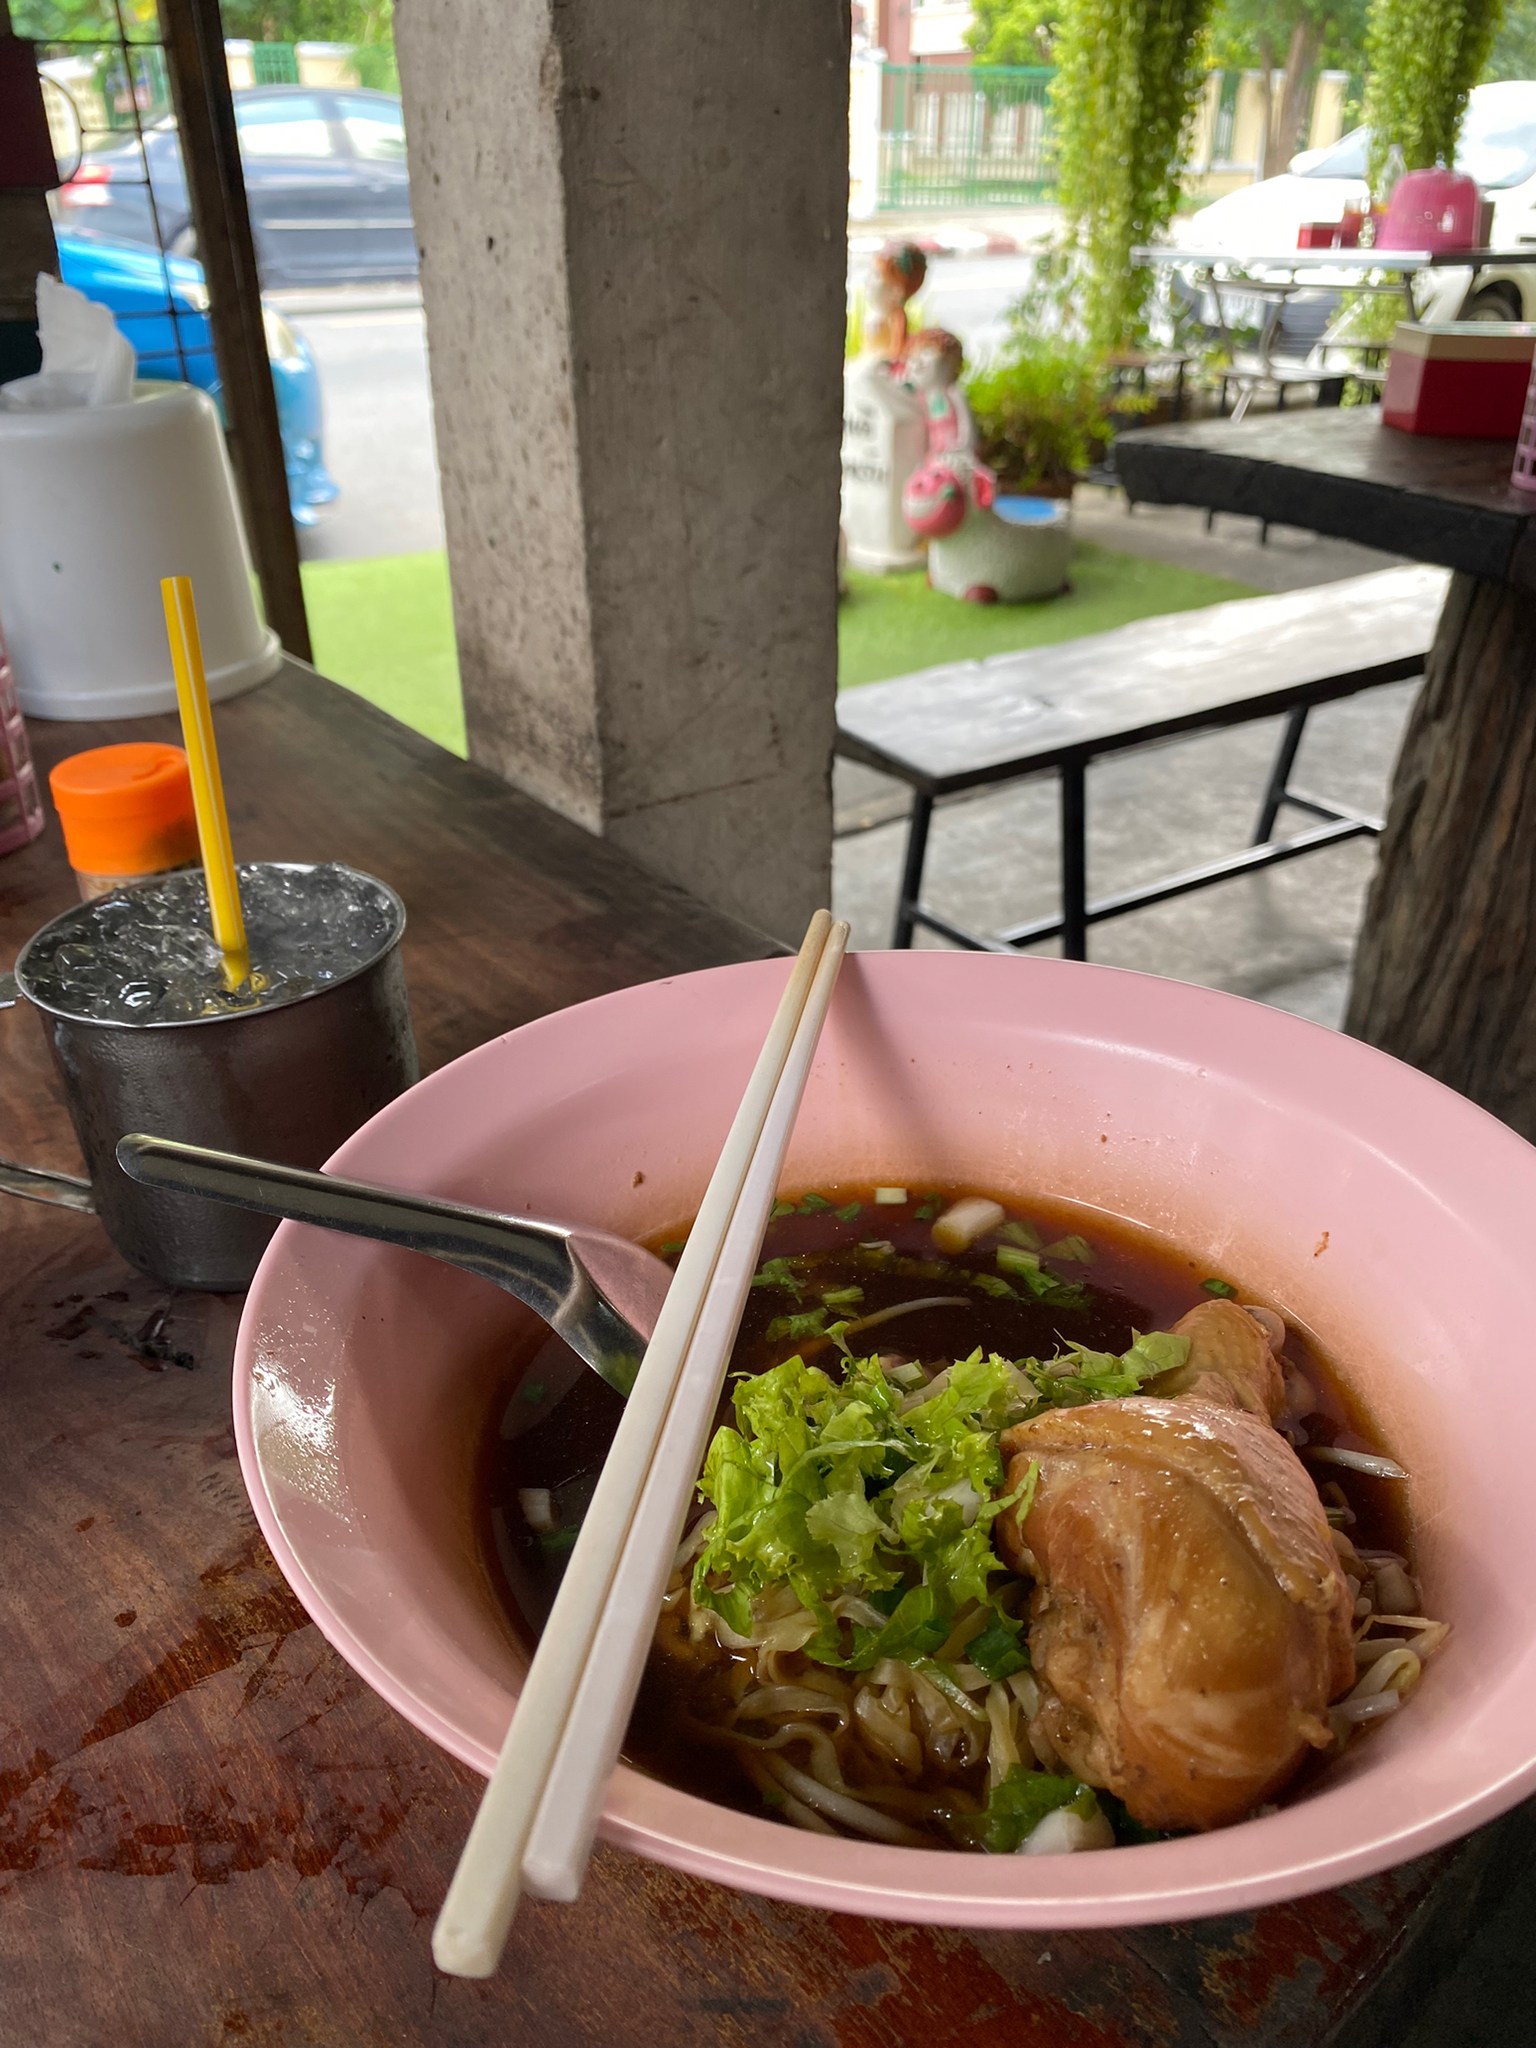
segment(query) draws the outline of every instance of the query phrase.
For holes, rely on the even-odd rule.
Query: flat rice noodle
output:
[[[896,1845],[922,1847],[932,1846],[927,1837],[848,1792],[827,1785],[801,1771],[780,1755],[764,1759],[764,1766],[784,1790],[854,1833]]]

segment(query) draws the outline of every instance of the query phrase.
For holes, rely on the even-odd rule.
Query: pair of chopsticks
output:
[[[573,1899],[580,1888],[603,1797],[618,1756],[777,1187],[782,1164],[850,931],[821,910],[813,919],[688,1238],[615,1436],[500,1753],[435,1927],[432,1952],[440,1969],[459,1976],[487,1976],[495,1969],[523,1887],[548,1898]]]
[[[240,900],[191,581],[186,575],[162,578],[161,590],[201,852],[207,885],[213,934],[221,950],[226,984],[233,991],[250,978],[249,950]]]

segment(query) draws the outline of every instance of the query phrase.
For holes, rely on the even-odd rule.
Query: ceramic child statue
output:
[[[919,566],[923,557],[902,511],[903,492],[910,475],[924,460],[927,442],[923,404],[905,381],[903,360],[908,336],[907,305],[926,275],[926,260],[915,244],[891,242],[877,252],[866,287],[862,353],[846,367],[843,448],[843,525],[850,563],[861,569],[883,571]]]
[[[908,335],[907,306],[926,279],[927,261],[923,253],[915,244],[891,241],[876,254],[866,289],[864,353],[900,366],[905,354]]]
[[[1015,601],[1055,594],[1064,586],[1071,545],[1069,509],[1026,499],[1031,514],[1024,521],[999,515],[994,474],[976,456],[974,427],[960,381],[964,365],[962,344],[951,332],[926,328],[909,340],[905,357],[907,379],[922,401],[927,432],[926,459],[909,478],[903,494],[903,511],[912,531],[928,540],[929,584],[946,594],[978,602]]]

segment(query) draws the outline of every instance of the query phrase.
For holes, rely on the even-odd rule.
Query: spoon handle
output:
[[[564,1229],[309,1170],[142,1134],[129,1134],[118,1141],[117,1162],[132,1179],[149,1186],[230,1203],[262,1214],[303,1222],[412,1249],[489,1279],[535,1310],[545,1320],[556,1324],[577,1280]]]

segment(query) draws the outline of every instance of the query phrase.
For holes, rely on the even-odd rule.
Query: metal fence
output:
[[[259,85],[297,84],[301,78],[295,45],[286,43],[269,43],[253,43],[250,54],[254,84]]]
[[[1053,73],[1049,68],[1000,67],[887,66],[884,73],[879,198],[882,208],[1032,203],[1048,198],[1051,190],[1049,88]]]

